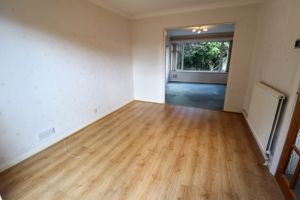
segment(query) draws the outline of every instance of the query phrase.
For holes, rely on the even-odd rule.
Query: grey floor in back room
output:
[[[171,104],[185,106],[201,108],[215,110],[223,110],[225,95],[226,89],[226,85],[220,84],[212,84],[190,83],[185,83],[169,82],[166,86],[166,103]]]

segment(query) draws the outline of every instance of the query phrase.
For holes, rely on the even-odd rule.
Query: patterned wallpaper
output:
[[[49,1],[29,0],[20,1],[14,0],[6,0],[0,2],[0,107],[0,170],[19,161],[54,142],[111,112],[133,99],[132,72],[131,60],[129,22],[107,11],[79,0],[53,0]],[[39,142],[38,133],[54,126],[56,132],[54,136]]]

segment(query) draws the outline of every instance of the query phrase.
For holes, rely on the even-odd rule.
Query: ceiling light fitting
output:
[[[207,32],[208,30],[208,28],[202,27],[194,27],[192,30],[192,32],[199,34],[202,32]]]

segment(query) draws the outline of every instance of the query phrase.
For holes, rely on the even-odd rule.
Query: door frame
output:
[[[216,22],[212,23],[196,24],[177,26],[169,26],[163,27],[162,31],[163,39],[163,52],[162,50],[163,55],[162,59],[163,73],[162,72],[163,78],[163,91],[162,89],[163,95],[163,99],[162,103],[165,104],[166,102],[166,87],[167,83],[166,76],[167,71],[166,70],[166,34],[168,30],[173,29],[182,29],[190,27],[204,26],[213,25],[229,24],[233,24],[235,27],[234,33],[236,32],[236,28],[238,24],[236,21],[226,21],[217,23]],[[227,99],[227,94],[229,90],[230,85],[228,84],[230,75],[231,75],[231,70],[230,70],[226,73],[228,73],[227,86],[227,90],[226,88],[225,94],[223,110],[225,111],[225,107]],[[233,45],[235,42],[235,37],[233,37],[232,43],[231,47],[230,60],[229,64],[228,69],[230,69],[232,64],[232,57],[233,49],[234,51]]]
[[[297,96],[298,94],[296,105],[294,109],[288,132],[281,156],[278,167],[276,172],[275,177],[286,199],[291,200],[297,199],[296,195],[292,189],[290,187],[290,183],[284,175],[287,166],[289,161],[290,155],[294,149],[293,147],[298,134],[298,132],[300,125],[300,94],[298,91]],[[298,152],[299,154],[299,158],[300,156],[300,152]],[[300,166],[299,163],[298,166]]]

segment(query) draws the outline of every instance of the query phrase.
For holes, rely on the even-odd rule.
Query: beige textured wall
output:
[[[0,0],[0,119],[0,170],[18,162],[81,128],[86,125],[91,123],[133,99],[133,93],[130,33],[130,26],[129,21],[101,8],[80,0]],[[55,128],[56,132],[54,136],[41,141],[37,138],[39,133],[51,127]]]
[[[167,28],[209,24],[215,24],[227,22],[235,23],[235,32],[230,70],[228,81],[228,85],[225,102],[225,110],[230,111],[241,112],[243,107],[246,92],[252,57],[252,53],[256,29],[256,20],[259,9],[258,5],[249,5],[247,6],[215,9],[211,10],[204,10],[182,14],[178,14],[135,20],[132,23],[133,62],[134,80],[134,95],[136,99],[158,102],[164,102],[164,86],[165,78],[164,55],[164,29]]]

